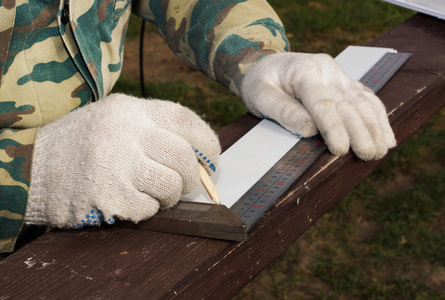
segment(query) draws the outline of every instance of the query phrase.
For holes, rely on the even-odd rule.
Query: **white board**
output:
[[[445,19],[445,0],[382,0],[394,4],[416,11],[430,15],[441,19]]]

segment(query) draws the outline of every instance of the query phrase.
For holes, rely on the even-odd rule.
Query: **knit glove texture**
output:
[[[152,99],[146,100],[120,94],[113,94],[97,102],[78,109],[41,128],[36,140],[32,171],[29,201],[25,219],[27,224],[47,225],[62,228],[74,228],[89,225],[98,225],[103,222],[114,223],[115,218],[137,222],[152,216],[159,210],[170,207],[177,203],[181,195],[190,192],[199,182],[199,173],[198,156],[210,175],[214,172],[220,152],[219,140],[212,129],[196,114],[183,106],[171,102]]]
[[[250,112],[259,117],[271,118],[293,133],[306,137],[310,137],[320,132],[331,152],[335,155],[345,155],[351,147],[358,157],[364,160],[379,159],[383,157],[389,149],[396,145],[396,141],[388,120],[386,109],[380,99],[369,89],[360,83],[348,77],[339,64],[331,56],[324,54],[286,53],[277,53],[263,58],[249,70],[245,77],[242,88],[242,97]]]

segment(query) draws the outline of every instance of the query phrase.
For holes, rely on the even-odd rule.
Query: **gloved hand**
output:
[[[389,123],[385,107],[378,97],[370,90],[360,83],[349,78],[338,63],[327,54],[277,53],[263,58],[249,70],[245,77],[242,87],[242,97],[249,111],[259,117],[266,117],[274,120],[293,133],[308,137],[315,135],[318,129],[330,151],[335,155],[345,155],[351,147],[358,157],[364,160],[378,159],[383,157],[389,149],[396,145],[396,141]]]
[[[114,94],[104,99],[78,109],[41,128],[36,140],[32,171],[29,201],[25,220],[27,224],[47,225],[63,228],[73,228],[88,225],[98,225],[102,222],[113,223],[116,217],[122,220],[139,221],[153,216],[159,209],[173,206],[182,194],[188,193],[200,182],[197,155],[201,159],[209,174],[214,172],[220,152],[220,145],[217,137],[210,127],[191,110],[169,101],[139,99],[121,94]]]

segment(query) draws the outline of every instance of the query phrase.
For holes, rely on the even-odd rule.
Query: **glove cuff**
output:
[[[25,219],[25,223],[29,225],[49,225],[50,213],[47,206],[48,201],[51,197],[46,188],[46,182],[48,182],[49,178],[47,178],[48,172],[45,170],[49,167],[47,165],[48,157],[52,155],[52,151],[46,151],[56,146],[51,138],[51,129],[47,130],[51,126],[42,127],[37,134],[33,157],[33,163],[31,171],[31,182],[27,208]]]

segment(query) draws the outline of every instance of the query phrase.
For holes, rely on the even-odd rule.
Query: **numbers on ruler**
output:
[[[300,169],[304,169],[306,164],[311,161],[311,157],[318,152],[319,146],[324,145],[324,142],[319,140],[302,140],[294,150],[283,157],[281,161],[258,182],[251,189],[239,202],[232,211],[249,225],[254,224],[255,220],[270,208],[278,197],[282,194],[301,172]]]
[[[373,67],[376,69],[370,71],[366,74],[360,80],[364,85],[368,87],[376,93],[381,89],[381,88],[398,69],[408,58],[411,54],[403,53],[386,53],[382,59]]]

